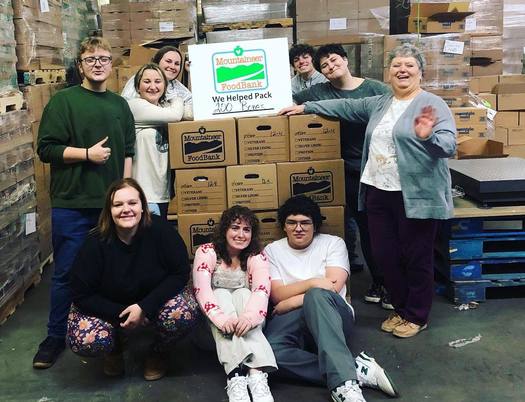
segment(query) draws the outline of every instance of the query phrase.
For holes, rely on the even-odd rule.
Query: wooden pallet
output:
[[[451,238],[493,237],[521,235],[525,235],[525,218],[522,216],[517,216],[513,217],[495,217],[479,219],[481,218],[464,218],[451,220],[447,228],[449,234]]]
[[[39,284],[41,280],[41,277],[44,267],[51,263],[53,260],[52,254],[41,263],[38,269],[36,269],[20,284],[18,289],[11,295],[10,299],[1,306],[0,307],[0,326],[15,312],[17,307],[22,304],[24,300],[26,292],[31,288]]]
[[[47,84],[54,83],[61,83],[66,81],[66,69],[50,69],[48,70],[20,71],[18,73],[18,80],[20,84],[27,85]]]
[[[23,97],[21,93],[14,93],[1,97],[0,98],[0,114],[4,114],[10,112],[10,111],[21,110],[23,105]]]
[[[440,272],[448,281],[467,281],[490,280],[525,280],[525,258],[519,258],[515,259],[497,259],[473,260],[462,262],[448,262],[436,260],[435,265],[436,270]]]
[[[525,297],[525,279],[505,280],[483,281],[450,282],[447,284],[446,295],[453,301],[458,304],[468,303],[474,301],[485,301],[489,299],[496,299]]]
[[[266,28],[279,27],[293,27],[293,18],[278,18],[276,19],[269,19],[258,21],[253,21],[233,22],[229,23],[207,24],[205,23],[201,24],[201,32],[222,31],[229,30],[252,29]]]
[[[518,236],[486,237],[463,239],[452,239],[448,242],[449,246],[449,258],[451,261],[466,260],[474,260],[492,258],[499,258],[503,259],[516,258],[525,258],[525,235]]]

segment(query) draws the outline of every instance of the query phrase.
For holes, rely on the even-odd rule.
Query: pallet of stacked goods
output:
[[[28,110],[14,110],[4,113],[0,113],[0,250],[2,257],[0,264],[0,323],[4,322],[7,318],[23,300],[25,292],[30,286],[39,282],[41,273],[41,261],[39,257],[39,246],[37,230],[38,217],[36,212],[35,175],[33,163],[34,154],[32,140],[31,125]]]
[[[0,4],[0,42],[1,46],[0,57],[0,250],[2,257],[0,264],[0,324],[4,321],[21,302],[28,287],[40,280],[40,267],[38,237],[36,230],[37,223],[35,189],[31,124],[28,111],[23,109],[23,97],[17,86],[15,26],[13,18],[15,14],[10,2]]]
[[[200,35],[205,35],[207,43],[219,43],[243,40],[265,39],[283,37],[287,37],[289,46],[293,45],[293,20],[290,15],[286,1],[269,0],[263,1],[246,1],[236,0],[232,1],[220,0],[202,0],[203,22],[200,27]]]
[[[44,1],[34,0],[13,0],[14,17],[17,59],[17,70],[22,71],[49,70],[64,69],[64,44],[62,22],[62,0],[48,0]]]
[[[111,44],[114,59],[112,76],[108,82],[108,89],[120,93],[131,76],[135,74],[142,64],[149,63],[156,50],[165,45],[178,46],[184,56],[185,52],[183,46],[189,43],[194,43],[196,38],[196,7],[194,2],[188,0],[166,1],[132,2],[116,0],[101,6],[102,34]],[[145,49],[138,59],[133,57],[134,48],[136,54]],[[146,55],[144,53],[154,49]]]
[[[503,40],[503,72],[506,74],[525,74],[525,51],[524,47],[525,39],[525,3],[521,0],[504,0],[504,17]]]
[[[384,34],[388,33],[388,24],[389,4],[389,0],[340,0],[334,1],[324,0],[320,1],[316,0],[296,0],[296,41],[299,43],[309,43],[314,40],[337,35],[351,35],[361,33],[371,33]]]

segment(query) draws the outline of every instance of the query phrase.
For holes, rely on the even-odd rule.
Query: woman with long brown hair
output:
[[[277,368],[272,350],[262,331],[262,326],[265,320],[270,288],[269,263],[262,250],[259,240],[259,221],[250,209],[240,206],[234,206],[223,212],[211,243],[204,244],[197,250],[193,267],[193,276],[196,298],[202,310],[209,320],[216,346],[218,357],[228,376],[227,391],[230,402],[250,402],[248,387],[254,402],[274,402],[267,381],[267,372]]]
[[[111,377],[124,373],[122,336],[139,327],[151,325],[155,328],[156,337],[146,359],[144,370],[145,380],[155,380],[163,377],[167,369],[166,353],[168,345],[184,336],[197,322],[201,315],[189,282],[189,262],[186,248],[179,234],[166,222],[150,214],[144,192],[134,179],[126,178],[114,182],[108,190],[97,228],[88,236],[73,265],[70,280],[73,302],[68,319],[67,340],[72,350],[79,355],[91,357],[104,356],[104,372]]]

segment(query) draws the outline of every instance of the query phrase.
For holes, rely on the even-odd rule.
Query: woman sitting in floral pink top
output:
[[[249,388],[254,402],[274,402],[267,381],[267,372],[277,369],[274,355],[270,346],[262,332],[262,326],[265,320],[270,290],[269,264],[259,242],[259,222],[254,213],[246,207],[235,206],[223,212],[212,242],[201,246],[196,253],[193,268],[193,279],[197,301],[209,320],[216,346],[218,357],[228,376],[227,391],[230,402],[250,402]]]

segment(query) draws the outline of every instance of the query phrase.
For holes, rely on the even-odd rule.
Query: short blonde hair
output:
[[[86,52],[93,51],[98,48],[111,52],[111,46],[108,41],[104,38],[100,37],[86,37],[80,44],[78,55],[78,60],[80,60],[82,55]]]

